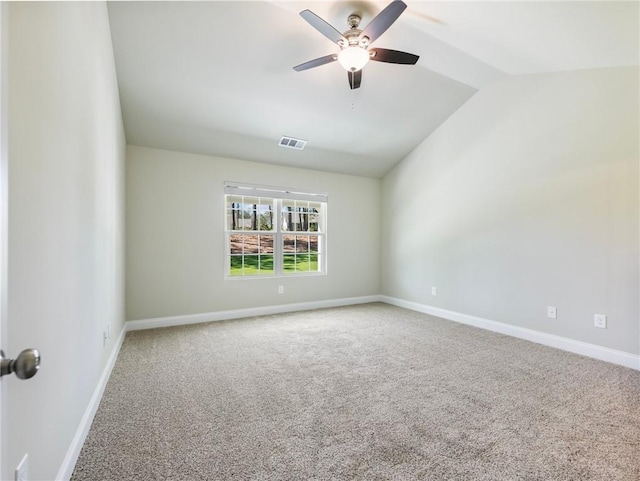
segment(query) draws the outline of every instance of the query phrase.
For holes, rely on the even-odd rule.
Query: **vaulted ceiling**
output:
[[[363,27],[389,2],[334,1],[330,2],[213,1],[209,2],[109,2],[109,14],[126,135],[130,144],[380,178],[430,134],[479,89],[506,76],[583,69],[638,65],[638,2],[418,2],[407,0],[408,8],[373,46],[410,52],[421,56],[416,66],[370,62],[363,70],[362,88],[350,90],[345,70],[336,62],[298,73],[291,67],[337,51],[337,47],[308,24],[298,13],[308,8],[342,32],[348,29],[346,19],[352,12],[361,15]],[[280,148],[278,142],[285,135],[309,141],[303,151]]]

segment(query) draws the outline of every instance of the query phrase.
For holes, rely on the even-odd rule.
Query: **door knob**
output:
[[[0,350],[0,377],[14,372],[19,379],[28,379],[34,376],[37,372],[40,366],[40,362],[41,358],[38,349],[25,349],[20,353],[16,359],[5,359],[4,352]]]

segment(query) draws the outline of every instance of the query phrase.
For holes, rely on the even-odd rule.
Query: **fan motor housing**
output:
[[[353,14],[348,17],[347,22],[350,27],[350,29],[344,32],[343,36],[347,41],[347,43],[341,40],[339,44],[343,49],[348,47],[359,46],[363,48],[367,47],[369,43],[369,38],[365,37],[359,38],[363,30],[358,29],[361,19],[360,15]]]
[[[343,35],[347,40],[348,44],[341,46],[344,48],[351,46],[358,46],[365,47],[368,45],[369,41],[368,37],[364,37],[360,38],[360,35],[363,31],[355,27],[343,33]]]

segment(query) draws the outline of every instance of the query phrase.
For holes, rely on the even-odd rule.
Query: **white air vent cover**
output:
[[[280,140],[279,145],[282,147],[293,148],[291,149],[302,150],[306,145],[307,141],[284,136]]]

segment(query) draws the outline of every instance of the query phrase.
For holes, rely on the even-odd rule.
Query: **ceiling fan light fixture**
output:
[[[336,61],[348,72],[349,86],[351,90],[360,88],[362,77],[362,69],[370,60],[392,64],[415,65],[420,56],[405,52],[381,48],[373,48],[369,50],[369,46],[387,30],[394,23],[408,6],[401,0],[393,0],[373,18],[363,30],[359,29],[361,18],[356,12],[346,19],[350,29],[342,33],[310,10],[301,11],[299,15],[320,33],[340,48],[339,54],[326,55],[292,67],[295,71],[300,72]]]
[[[369,52],[364,48],[357,46],[349,46],[338,53],[338,61],[344,69],[351,72],[355,72],[361,70],[368,62],[370,58]]]

